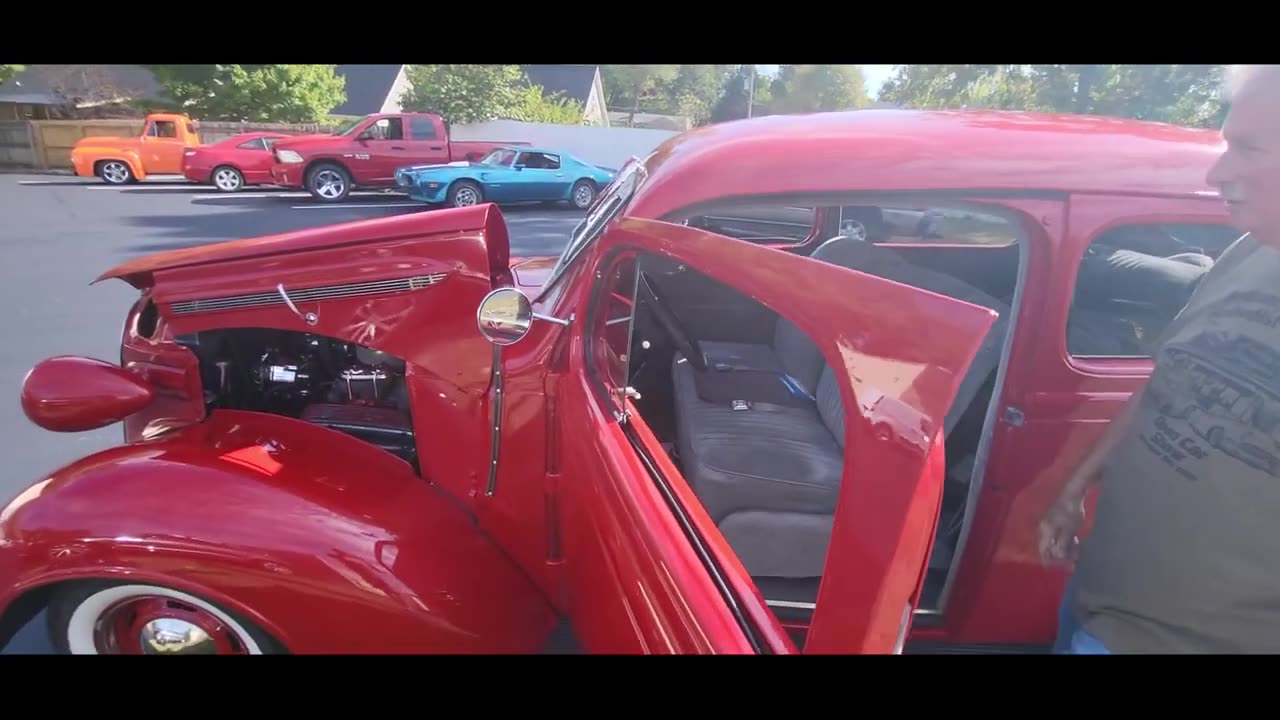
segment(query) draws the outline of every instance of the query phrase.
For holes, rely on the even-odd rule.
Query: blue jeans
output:
[[[1102,642],[1079,626],[1071,609],[1074,584],[1069,580],[1063,594],[1058,613],[1058,633],[1052,650],[1053,654],[1110,654],[1109,650],[1104,646]]]

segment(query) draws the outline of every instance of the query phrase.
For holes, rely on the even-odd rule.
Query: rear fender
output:
[[[146,580],[202,596],[256,623],[294,653],[381,652],[519,653],[535,651],[557,621],[551,605],[516,565],[477,528],[470,517],[393,455],[344,434],[290,418],[240,411],[216,411],[202,424],[178,430],[158,440],[119,446],[72,463],[24,491],[0,512],[0,609],[24,610],[22,599],[57,582],[115,577]]]

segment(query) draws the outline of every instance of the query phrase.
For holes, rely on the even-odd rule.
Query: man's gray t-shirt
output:
[[[1077,621],[1113,652],[1280,652],[1280,253],[1246,236],[1234,244],[1205,276],[1186,308],[1166,331],[1130,430],[1106,460],[1099,488],[1097,514],[1081,548],[1073,581]]]

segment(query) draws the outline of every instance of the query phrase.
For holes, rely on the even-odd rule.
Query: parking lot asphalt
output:
[[[108,186],[98,180],[46,175],[0,174],[0,278],[0,302],[7,341],[0,351],[0,443],[6,463],[0,478],[0,507],[18,491],[64,463],[120,442],[119,426],[78,434],[54,434],[32,425],[22,413],[18,400],[23,377],[34,363],[54,354],[79,354],[113,361],[118,359],[120,333],[126,309],[136,296],[136,290],[119,280],[89,286],[95,276],[118,262],[147,253],[353,220],[433,210],[393,193],[354,193],[344,204],[317,204],[304,193],[257,187],[234,195],[172,180],[151,180],[122,188]],[[574,208],[537,205],[501,208],[509,228],[512,256],[557,254],[583,213]],[[32,622],[0,654],[50,652],[41,617]]]

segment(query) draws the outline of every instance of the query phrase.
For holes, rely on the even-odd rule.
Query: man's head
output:
[[[1219,188],[1228,205],[1234,225],[1261,241],[1280,248],[1280,65],[1257,65],[1235,68],[1228,78],[1230,110],[1222,127],[1228,148],[1208,173],[1208,182]]]

